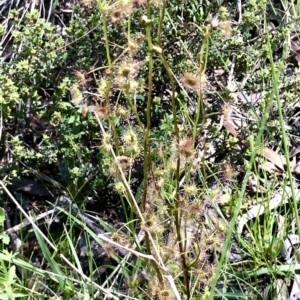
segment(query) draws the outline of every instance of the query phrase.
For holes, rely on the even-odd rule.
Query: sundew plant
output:
[[[299,3],[269,0],[241,2],[154,0],[120,0],[28,1],[0,2],[0,228],[0,299],[7,299],[188,299],[297,299],[300,294],[298,286],[299,252],[299,110]]]

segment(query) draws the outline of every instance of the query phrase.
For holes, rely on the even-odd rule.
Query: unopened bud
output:
[[[219,20],[217,18],[213,18],[215,19],[212,19],[211,24],[212,29],[217,29],[219,26]]]
[[[140,23],[142,27],[146,27],[148,26],[152,23],[151,19],[147,19],[149,18],[145,15],[143,15],[140,20]]]
[[[157,46],[153,46],[152,49],[154,53],[159,55],[162,54],[162,48],[161,48]]]

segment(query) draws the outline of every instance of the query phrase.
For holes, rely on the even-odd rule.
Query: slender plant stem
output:
[[[292,199],[292,205],[297,225],[298,235],[300,235],[300,221],[298,211],[297,201],[295,192],[294,179],[294,178],[291,172],[291,168],[290,157],[289,152],[288,139],[286,134],[285,123],[282,112],[281,102],[279,94],[279,90],[278,75],[275,69],[273,57],[271,44],[269,35],[267,35],[269,55],[271,66],[273,82],[273,90],[275,95],[277,107],[278,109],[279,119],[282,136],[284,151],[286,158],[286,162],[289,181],[291,187]]]
[[[148,174],[150,153],[150,138],[151,116],[152,91],[153,81],[153,55],[152,48],[153,48],[151,32],[151,24],[147,24],[145,28],[146,32],[146,38],[148,46],[148,92],[147,96],[146,119],[146,128],[144,132],[144,178],[146,179]],[[143,204],[142,202],[143,209],[145,208],[148,185],[147,179],[144,183],[144,187]],[[151,20],[151,12],[150,1],[148,0],[147,3],[147,16],[148,20]]]
[[[175,223],[178,245],[180,253],[181,263],[183,270],[184,278],[184,282],[186,290],[187,299],[190,299],[190,292],[189,277],[188,268],[186,260],[185,249],[185,244],[182,238],[181,233],[181,227],[180,200],[179,192],[180,182],[180,158],[179,154],[177,158],[176,175],[176,190],[175,197],[176,201],[175,216]],[[163,65],[168,74],[171,84],[171,97],[172,109],[174,124],[174,132],[176,137],[177,145],[179,144],[179,138],[180,140],[177,118],[177,114],[175,92],[175,81],[169,64],[166,58],[162,50],[160,57],[160,58]],[[165,14],[166,0],[164,0],[160,12],[160,20],[157,35],[159,46],[161,50],[163,49],[161,38],[161,34],[162,26]]]
[[[118,136],[115,123],[114,118],[111,111],[110,101],[109,96],[110,98],[110,92],[113,80],[113,64],[111,59],[111,55],[110,51],[108,34],[107,29],[106,10],[105,10],[101,1],[102,0],[98,0],[98,5],[102,15],[102,27],[104,36],[104,40],[106,52],[106,56],[108,63],[108,69],[110,73],[109,78],[107,89],[105,97],[105,105],[109,112],[108,114],[109,116],[108,120],[113,132],[113,138],[116,151],[116,154],[119,155],[119,143]]]

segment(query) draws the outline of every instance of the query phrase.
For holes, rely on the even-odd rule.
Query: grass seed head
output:
[[[87,83],[87,81],[84,73],[81,72],[77,70],[74,70],[73,73],[77,78],[79,82],[79,83],[82,87],[86,87]]]
[[[129,157],[125,156],[117,156],[115,160],[115,163],[119,165],[120,167],[125,168],[131,165],[131,159]]]
[[[120,178],[120,169],[121,169],[125,176],[128,172],[129,167],[132,165],[132,159],[126,156],[117,156],[115,160],[111,165],[109,169],[109,172],[112,177],[116,178]]]
[[[143,81],[140,81],[132,79],[132,80],[129,81],[127,88],[128,93],[130,94],[139,93],[137,92],[142,92],[144,89],[142,82]]]
[[[170,169],[172,172],[176,172],[177,168],[177,162],[176,161],[172,161],[170,165]]]
[[[141,228],[147,232],[150,232],[157,235],[161,235],[163,233],[164,229],[163,225],[162,225],[157,216],[155,212],[151,212],[151,213],[145,215],[144,220],[145,218],[145,222],[141,224]]]

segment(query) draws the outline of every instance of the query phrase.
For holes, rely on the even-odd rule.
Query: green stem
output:
[[[207,63],[208,58],[209,40],[210,36],[209,29],[207,29],[207,31],[204,35],[204,40],[202,45],[201,48],[199,60],[199,65],[200,65],[198,73],[199,76],[204,76],[205,74]],[[197,127],[198,129],[198,125],[200,118],[201,112],[203,113],[203,117],[205,117],[205,112],[203,102],[203,95],[200,87],[199,93],[198,94],[197,109],[196,116],[193,128],[193,141],[195,142],[196,138],[198,134]],[[203,130],[202,129],[201,127],[199,131]]]
[[[146,32],[146,36],[148,47],[148,55],[149,59],[148,68],[149,68],[148,75],[148,91],[147,102],[146,121],[147,119],[146,128],[144,131],[144,173],[144,191],[142,204],[142,208],[145,210],[146,201],[148,185],[148,174],[150,155],[151,154],[150,149],[150,137],[151,115],[152,92],[153,78],[153,57],[152,48],[153,48],[151,32],[151,25],[149,24],[145,28]],[[163,281],[163,277],[160,270],[155,262],[151,261],[151,264],[156,271],[158,277],[161,283]],[[146,231],[145,241],[146,241],[147,252],[151,254],[151,248],[150,237]],[[147,17],[149,21],[151,18],[151,13],[150,0],[147,0]]]
[[[146,36],[148,47],[148,56],[149,60],[148,67],[149,68],[148,73],[148,93],[147,98],[146,121],[146,128],[144,131],[144,137],[145,135],[144,144],[144,185],[145,183],[144,190],[143,201],[142,206],[144,210],[145,208],[146,200],[148,184],[147,180],[148,174],[149,165],[150,151],[150,137],[151,115],[152,92],[153,80],[153,57],[152,48],[153,48],[151,32],[151,25],[149,24],[145,27],[146,32]],[[151,12],[150,1],[148,0],[147,3],[147,17],[149,21],[151,18]]]
[[[111,111],[109,95],[112,84],[113,78],[113,64],[111,59],[107,29],[106,11],[103,6],[101,0],[98,0],[98,5],[102,15],[102,26],[105,44],[106,53],[106,57],[108,62],[108,68],[110,72],[109,81],[106,94],[105,97],[105,104],[109,112],[108,114],[109,116],[108,120],[113,132],[113,137],[115,148],[116,154],[119,155],[119,143],[118,136],[115,123],[114,121],[114,117]]]
[[[135,115],[136,119],[137,119],[138,123],[143,131],[145,131],[144,125],[140,119],[136,106],[136,105],[133,104],[131,96],[127,91],[126,94],[126,98],[129,103],[130,106]]]
[[[278,108],[279,120],[281,129],[284,152],[286,157],[286,162],[289,181],[291,187],[292,197],[292,205],[294,214],[296,219],[298,235],[300,235],[300,221],[298,211],[297,199],[296,198],[295,189],[294,178],[291,172],[292,168],[291,167],[289,151],[288,138],[286,134],[285,123],[282,112],[281,102],[279,92],[279,88],[278,75],[276,70],[274,64],[272,49],[269,35],[267,35],[269,55],[271,66],[273,83],[273,87],[275,95],[277,107]]]

